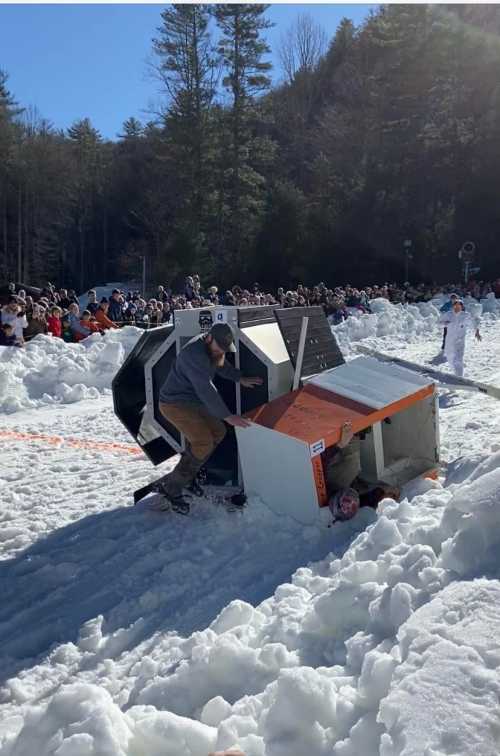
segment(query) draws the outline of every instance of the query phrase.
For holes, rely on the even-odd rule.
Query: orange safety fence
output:
[[[0,430],[0,440],[13,441],[27,441],[42,442],[56,446],[65,445],[81,449],[86,449],[98,451],[121,452],[138,455],[143,453],[141,449],[131,444],[90,440],[52,435],[22,432],[7,430]]]

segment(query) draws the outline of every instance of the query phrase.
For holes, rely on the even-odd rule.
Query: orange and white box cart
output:
[[[439,435],[436,385],[426,377],[392,364],[384,364],[371,357],[362,356],[307,379],[302,388],[285,394],[249,412],[246,416],[253,421],[251,427],[237,430],[238,448],[243,480],[247,496],[257,495],[274,511],[288,515],[305,524],[312,524],[320,517],[319,509],[328,503],[324,471],[325,452],[339,441],[343,423],[350,420],[355,433],[361,433],[361,478],[374,485],[379,481],[400,486],[415,478],[435,473],[439,463]]]

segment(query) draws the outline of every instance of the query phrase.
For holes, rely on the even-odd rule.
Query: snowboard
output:
[[[224,485],[207,484],[207,485],[195,487],[193,490],[184,490],[183,497],[191,504],[198,502],[205,501],[216,506],[224,506],[227,511],[232,512],[240,511],[246,506],[247,498],[243,490],[239,487]],[[152,494],[156,494],[155,503],[152,502],[149,508],[158,511],[168,511],[172,508],[169,499],[161,490],[161,485],[166,476],[164,476],[139,489],[134,492],[134,504],[136,504]]]

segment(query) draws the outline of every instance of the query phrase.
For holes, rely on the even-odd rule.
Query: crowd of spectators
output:
[[[96,290],[92,289],[87,294],[85,307],[82,311],[74,289],[58,289],[49,283],[36,298],[10,283],[8,300],[1,311],[0,346],[21,345],[36,335],[49,333],[68,342],[78,342],[92,334],[128,325],[148,328],[170,323],[174,310],[222,305],[254,306],[267,305],[290,307],[320,305],[332,324],[339,324],[357,310],[363,313],[371,313],[370,304],[373,299],[384,298],[393,303],[413,303],[430,301],[439,294],[454,291],[463,296],[469,295],[479,300],[493,294],[500,298],[500,278],[493,282],[471,281],[466,285],[455,283],[446,286],[389,282],[357,288],[348,284],[330,289],[323,281],[311,287],[300,284],[294,289],[286,290],[280,286],[275,293],[267,292],[256,282],[248,289],[235,285],[231,289],[221,290],[216,286],[203,287],[198,274],[186,276],[182,292],[174,292],[168,285],[158,285],[153,296],[147,297],[139,291],[114,289],[109,297],[103,297],[98,301]]]
[[[109,304],[107,300],[97,303],[94,291],[94,297],[89,296],[88,306],[82,311],[75,291],[71,289],[56,289],[50,284],[42,290],[36,298],[22,289],[16,290],[15,284],[9,284],[9,297],[0,314],[0,346],[23,346],[25,342],[40,334],[49,334],[68,342],[78,342],[95,332],[102,333],[109,328],[118,328],[119,324],[111,320],[107,315]]]

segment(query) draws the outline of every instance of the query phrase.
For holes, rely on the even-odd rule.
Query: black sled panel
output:
[[[269,401],[268,380],[268,372],[267,367],[256,354],[251,351],[241,340],[239,346],[240,369],[245,376],[261,377],[263,381],[262,385],[251,388],[246,388],[240,385],[241,407],[241,415]]]
[[[145,331],[141,336],[115,376],[112,382],[112,393],[115,413],[152,462],[156,465],[177,453],[163,438],[157,438],[143,446],[138,439],[138,433],[141,425],[143,410],[146,405],[145,372],[144,368],[147,361],[173,331],[172,324]]]
[[[238,308],[238,324],[239,328],[275,322],[274,307],[267,305],[260,305],[262,306],[250,307],[244,307]]]
[[[345,363],[345,361],[327,319],[321,306],[307,307],[281,308],[275,309],[275,315],[294,370],[296,365],[303,316],[309,318],[300,378],[313,375],[338,366]]]

